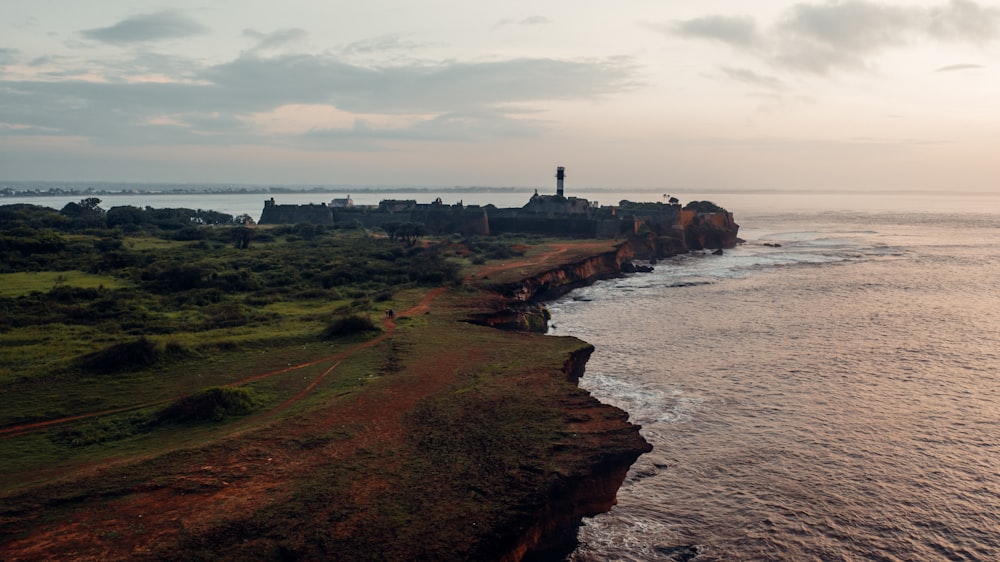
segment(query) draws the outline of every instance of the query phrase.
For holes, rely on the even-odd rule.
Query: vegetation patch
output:
[[[113,276],[92,274],[79,271],[37,271],[32,272],[0,273],[0,286],[3,297],[16,297],[25,295],[35,292],[46,292],[61,287],[89,289],[117,289],[127,286],[122,279]]]
[[[190,396],[180,398],[159,413],[156,417],[156,421],[161,424],[172,423],[185,423],[209,421],[218,422],[230,417],[244,416],[251,413],[255,408],[257,403],[254,392],[248,388],[234,387],[211,387],[202,390]]]
[[[710,201],[691,201],[684,206],[684,210],[693,210],[699,213],[709,213],[726,212],[726,209]]]
[[[80,448],[102,443],[109,443],[123,440],[150,431],[155,426],[155,419],[148,411],[116,416],[111,416],[90,422],[77,424],[68,429],[58,431],[53,433],[50,438],[53,443],[74,448]]]
[[[350,315],[338,318],[329,323],[323,332],[323,339],[333,339],[347,337],[370,332],[375,332],[380,330],[368,316]]]
[[[84,356],[80,361],[80,366],[87,371],[100,374],[106,374],[145,369],[160,362],[185,356],[187,352],[183,347],[175,343],[169,343],[161,347],[155,342],[143,336],[133,341],[118,343],[109,346],[101,350]]]

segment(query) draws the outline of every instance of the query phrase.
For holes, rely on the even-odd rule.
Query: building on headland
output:
[[[328,225],[334,225],[334,219],[332,209],[324,203],[318,204],[294,205],[279,205],[272,196],[269,200],[265,200],[264,207],[259,224],[289,224],[306,223]],[[267,222],[263,222],[266,216]]]
[[[330,201],[330,206],[336,208],[347,208],[355,206],[353,200],[349,194],[346,198],[335,198]]]
[[[498,208],[492,205],[446,205],[439,197],[431,203],[419,203],[415,200],[384,199],[377,205],[354,205],[350,198],[333,200],[330,205],[278,205],[273,198],[266,200],[259,225],[307,223],[330,225],[352,224],[371,229],[395,223],[422,223],[429,234],[494,235],[509,233],[519,233],[572,238],[632,238],[639,256],[659,257],[694,250],[735,247],[739,228],[730,212],[706,202],[683,208],[673,196],[667,203],[622,201],[616,206],[600,206],[585,199],[565,196],[565,168],[560,165],[557,169],[556,195],[534,193],[526,204],[519,208]]]

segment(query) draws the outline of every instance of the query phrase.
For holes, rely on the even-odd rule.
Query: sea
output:
[[[596,346],[581,384],[599,399],[625,409],[654,449],[634,463],[611,512],[585,521],[572,561],[1000,561],[1000,197],[979,194],[871,194],[719,195],[716,202],[735,212],[745,243],[721,256],[690,254],[656,263],[654,272],[600,282],[551,303],[552,335],[574,335]]]
[[[576,336],[596,346],[580,384],[603,401],[625,409],[654,448],[633,465],[610,513],[586,519],[570,561],[875,561],[1000,560],[1000,195],[956,192],[801,192],[674,193],[683,201],[708,199],[734,212],[744,244],[718,255],[695,253],[657,262],[653,271],[600,282],[549,303],[552,336]],[[108,196],[101,204],[200,208],[259,217],[265,195],[229,194],[173,195]],[[530,192],[444,194],[444,202],[520,207]],[[665,193],[608,191],[578,194],[606,205],[622,200],[659,201]],[[357,204],[373,204],[385,198],[432,200],[435,195],[386,193],[351,194]],[[279,203],[319,203],[348,193],[273,195]],[[30,198],[18,201],[57,207],[78,199]]]

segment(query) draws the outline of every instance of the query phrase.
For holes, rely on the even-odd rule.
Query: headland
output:
[[[370,244],[380,260],[426,259],[430,250],[466,259],[460,278],[437,286],[418,277],[371,298],[356,298],[329,323],[321,340],[310,334],[242,340],[233,321],[202,333],[202,345],[176,343],[153,334],[74,360],[53,378],[4,378],[6,400],[37,401],[54,386],[82,395],[84,385],[104,385],[109,391],[130,393],[93,406],[72,402],[43,404],[16,419],[12,412],[0,427],[0,444],[7,461],[0,500],[0,547],[6,560],[88,559],[367,560],[518,560],[567,552],[582,518],[609,510],[631,463],[650,448],[622,410],[600,403],[577,385],[593,347],[575,338],[542,336],[547,319],[542,302],[585,284],[633,270],[632,259],[665,255],[661,232],[633,218],[631,234],[623,238],[541,239],[510,245],[500,257],[469,259],[473,238],[427,244],[371,237],[352,227],[350,245]],[[184,251],[241,257],[281,231],[289,248],[320,244],[323,235],[300,226],[262,228],[252,246],[227,250],[208,244],[185,246]],[[149,287],[191,300],[214,295],[208,275],[181,288],[163,282],[189,279],[178,270],[156,277],[156,264],[147,266]],[[310,326],[327,322],[328,315],[315,313],[334,293],[300,292],[315,309],[297,312]],[[160,355],[139,371],[114,363],[136,346]],[[341,265],[318,264],[307,280],[332,283],[352,267],[347,260]],[[84,305],[89,293],[68,289],[66,278],[50,291],[52,298],[71,299],[69,313]],[[225,278],[229,286],[253,285],[255,270]],[[282,297],[262,309],[274,315],[294,302]],[[351,319],[374,318],[372,329],[344,328]],[[252,297],[259,304],[287,293],[257,290]],[[256,397],[246,409],[233,408],[232,395]],[[67,457],[31,456],[32,448],[67,452]],[[250,263],[270,264],[283,253],[259,254]],[[176,388],[191,388],[186,396],[169,398]],[[196,393],[195,379],[215,386]],[[102,287],[93,298],[108,298]]]
[[[263,225],[307,223],[317,225],[353,224],[361,227],[385,229],[391,233],[402,227],[418,228],[430,235],[492,236],[507,234],[529,234],[567,238],[614,239],[631,239],[638,258],[651,259],[662,258],[692,250],[732,248],[737,242],[738,228],[732,213],[707,201],[693,201],[682,207],[679,200],[672,197],[666,202],[634,202],[623,200],[616,205],[600,206],[583,198],[565,196],[560,188],[554,196],[536,193],[520,208],[498,208],[492,205],[444,204],[439,197],[431,203],[419,203],[415,200],[386,199],[375,205],[355,205],[349,195],[319,204],[297,205],[282,205],[273,197],[265,201],[259,222]]]

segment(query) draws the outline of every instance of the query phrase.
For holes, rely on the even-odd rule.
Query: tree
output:
[[[390,240],[396,240],[397,233],[402,223],[396,222],[389,222],[381,225],[382,229],[388,234]]]
[[[80,201],[79,205],[84,209],[89,212],[95,213],[103,213],[103,209],[100,208],[99,205],[101,203],[101,199],[94,197],[89,197],[91,198],[86,198]]]
[[[106,216],[108,228],[123,225],[138,225],[144,223],[146,219],[145,212],[140,208],[132,206],[116,206],[108,210]]]
[[[420,238],[428,233],[426,227],[423,223],[407,222],[399,225],[395,232],[395,238],[403,240],[408,247],[413,247]]]
[[[250,247],[250,243],[253,237],[253,229],[246,226],[242,226],[234,229],[234,241],[236,249],[247,249]]]
[[[60,213],[70,219],[76,226],[87,227],[104,226],[105,219],[104,214],[104,210],[99,206],[101,199],[92,196],[91,198],[86,198],[77,203],[70,202],[64,206]]]

